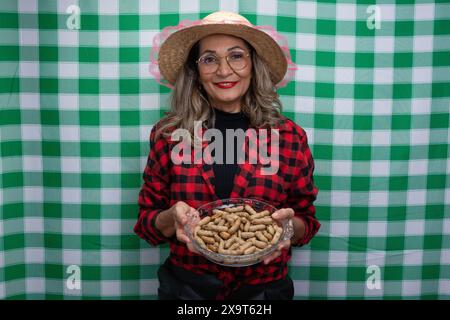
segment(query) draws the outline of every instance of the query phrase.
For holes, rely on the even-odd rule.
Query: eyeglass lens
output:
[[[247,65],[248,54],[239,51],[237,52],[232,52],[228,54],[225,58],[229,66],[235,71],[244,69]],[[221,57],[219,57],[213,54],[208,54],[201,57],[198,61],[199,67],[202,71],[206,73],[210,73],[215,72],[218,68],[220,64]]]

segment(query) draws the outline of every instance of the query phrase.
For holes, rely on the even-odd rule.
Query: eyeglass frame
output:
[[[216,72],[219,68],[221,59],[225,58],[225,60],[230,68],[232,70],[235,72],[244,70],[248,65],[248,63],[241,69],[236,70],[233,68],[228,60],[229,54],[225,56],[221,56],[214,54],[218,58],[218,63],[216,63],[217,67],[215,70],[211,72],[207,72],[206,74],[210,74]],[[200,59],[202,59],[205,54],[204,54],[201,56],[195,61],[199,68],[200,69],[200,63],[199,65]],[[244,50],[244,56],[245,58],[249,58],[251,56],[250,52],[245,52]]]

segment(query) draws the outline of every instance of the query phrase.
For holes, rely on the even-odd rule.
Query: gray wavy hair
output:
[[[202,121],[203,127],[208,128],[214,127],[215,119],[214,109],[211,105],[204,90],[200,84],[198,70],[196,62],[199,52],[199,43],[196,43],[191,50],[186,64],[180,72],[171,95],[170,104],[170,111],[166,113],[165,117],[161,119],[155,133],[155,141],[161,134],[165,137],[170,136],[172,131],[179,128],[188,130],[192,139],[194,139],[194,121]],[[270,78],[270,71],[267,65],[258,55],[248,42],[247,44],[250,50],[253,65],[250,85],[242,100],[241,110],[248,118],[250,123],[250,127],[257,128],[271,128],[275,127],[280,123],[281,119],[282,106],[275,88]]]

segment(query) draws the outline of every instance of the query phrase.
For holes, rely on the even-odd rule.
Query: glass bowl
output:
[[[263,249],[255,249],[260,251],[247,254],[226,254],[214,252],[207,248],[195,239],[194,234],[195,229],[200,220],[207,216],[214,216],[214,209],[224,210],[225,208],[232,207],[249,205],[258,213],[265,210],[269,211],[270,215],[278,209],[267,203],[260,200],[248,198],[230,198],[219,200],[205,204],[197,208],[197,212],[188,214],[188,221],[185,227],[185,231],[192,243],[195,250],[209,260],[220,265],[234,267],[240,267],[252,265],[259,263],[268,255],[276,250],[280,242],[290,239],[293,235],[293,229],[292,220],[285,221],[283,225],[277,224],[281,229],[281,234],[277,242],[272,243],[268,242],[267,246]]]

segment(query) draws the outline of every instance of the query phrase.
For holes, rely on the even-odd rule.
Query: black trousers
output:
[[[211,275],[199,275],[188,271],[180,267],[175,266],[167,260],[158,270],[158,277],[160,285],[158,289],[158,298],[161,300],[214,300],[221,286],[223,285],[222,281]],[[294,295],[294,287],[291,279],[288,275],[283,279],[264,284],[252,285],[243,284],[226,299],[232,300],[292,300]]]

